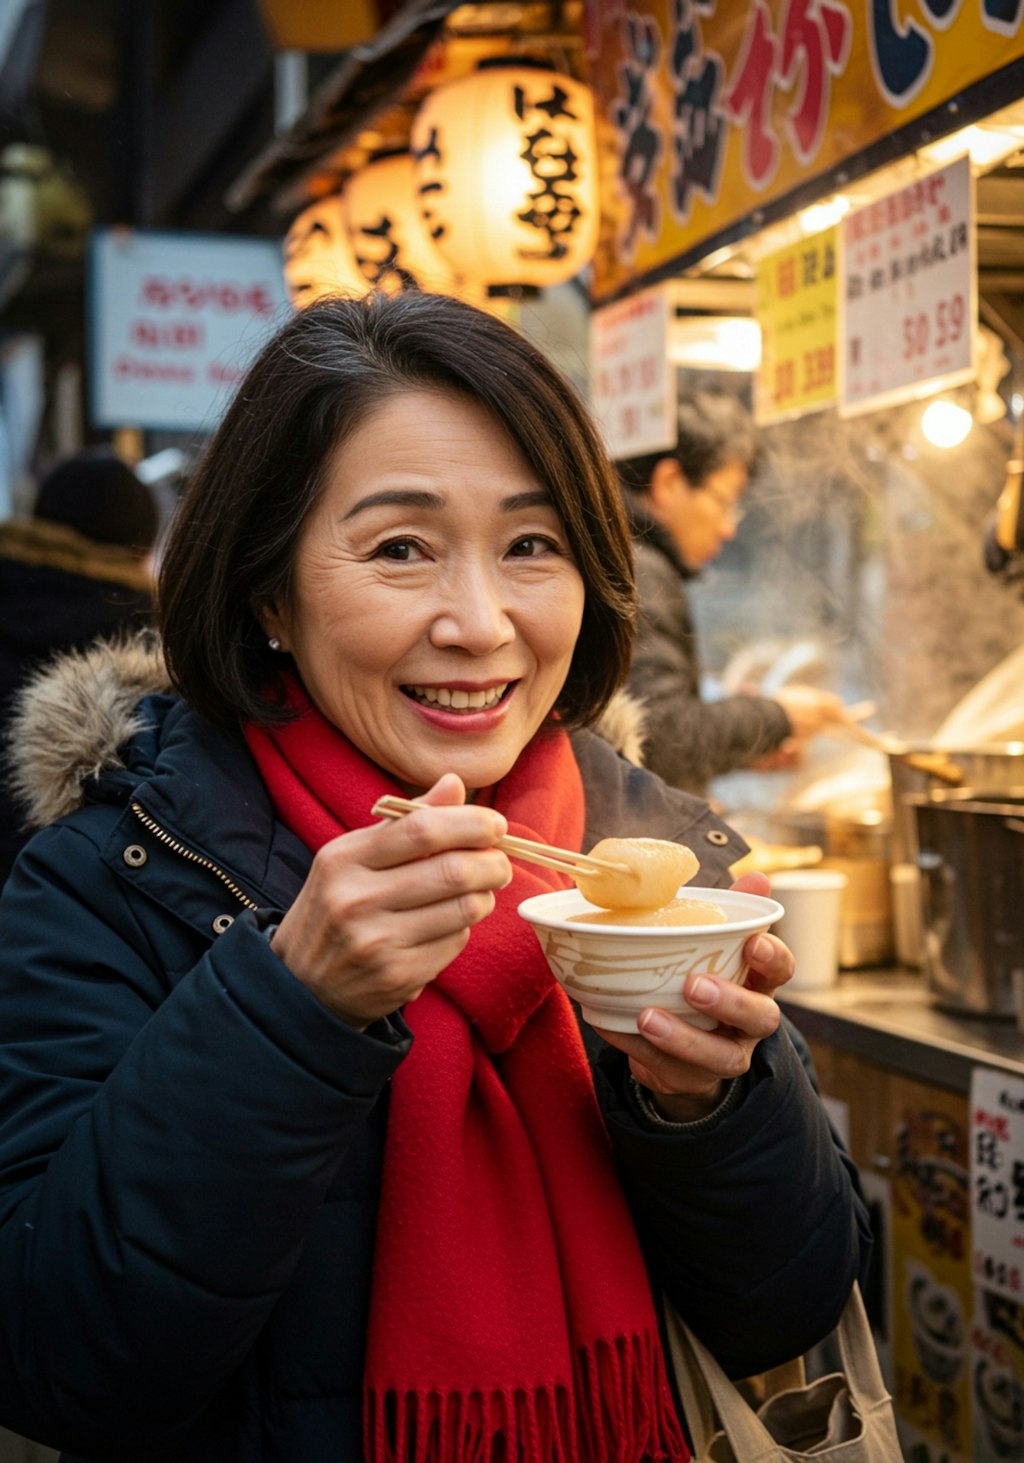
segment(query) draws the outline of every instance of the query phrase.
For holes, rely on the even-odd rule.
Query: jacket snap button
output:
[[[124,849],[122,857],[124,862],[131,867],[140,867],[146,863],[148,859],[148,855],[145,849],[139,845],[129,845]]]
[[[706,833],[707,841],[717,846],[723,846],[729,843],[729,835],[722,830],[712,829]]]
[[[225,932],[234,923],[234,916],[223,914],[218,916],[213,920],[212,925],[214,932],[218,935]]]

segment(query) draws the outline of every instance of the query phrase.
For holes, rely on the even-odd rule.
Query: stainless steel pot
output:
[[[1011,742],[970,749],[937,753],[925,744],[912,746],[903,753],[889,755],[889,765],[892,788],[893,820],[892,856],[894,864],[915,863],[917,847],[916,825],[913,811],[908,801],[910,797],[949,789],[952,782],[964,788],[983,788],[990,792],[1024,787],[1024,742]]]
[[[920,876],[924,976],[936,1004],[981,1015],[1014,1017],[1014,972],[1024,970],[1024,786],[1011,792],[964,789],[907,795],[915,819],[916,861]]]

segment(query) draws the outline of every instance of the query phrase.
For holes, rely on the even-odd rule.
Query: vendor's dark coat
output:
[[[389,1085],[412,1040],[399,1015],[360,1033],[333,1016],[273,955],[263,928],[292,902],[310,862],[306,848],[276,821],[246,748],[222,738],[172,695],[156,695],[134,708],[153,666],[115,666],[106,650],[45,683],[23,728],[42,756],[22,773],[43,820],[69,801],[84,803],[31,841],[0,899],[0,1425],[99,1463],[358,1463],[364,1335]],[[802,1350],[832,1327],[864,1255],[863,1211],[852,1195],[849,1173],[786,1034],[760,1044],[752,1071],[718,1113],[690,1127],[654,1129],[637,1106],[620,1057],[606,1050],[595,1080],[653,1276],[734,1373],[745,1374]],[[743,847],[699,802],[669,791],[591,732],[573,739],[588,795],[588,841],[612,832],[679,838],[699,851],[706,881],[720,884]]]
[[[701,694],[701,669],[697,634],[689,601],[688,582],[695,577],[681,559],[667,531],[644,510],[642,503],[630,495],[630,511],[640,612],[629,682],[630,690],[644,706],[644,765],[672,785],[702,796],[710,779],[748,765],[785,742],[793,729],[781,703],[756,695],[733,695],[706,701]]]

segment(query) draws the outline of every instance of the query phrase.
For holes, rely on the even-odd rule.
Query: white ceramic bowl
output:
[[[713,1029],[716,1020],[696,1011],[682,998],[683,981],[692,972],[711,973],[740,984],[748,971],[741,952],[750,934],[767,930],[784,913],[781,905],[772,899],[740,891],[686,886],[678,890],[678,897],[714,902],[726,912],[726,923],[667,927],[631,925],[587,924],[568,917],[598,910],[574,888],[528,898],[519,905],[519,914],[532,925],[552,971],[590,1024],[609,1030],[635,1032],[637,1016],[648,1006],[661,1008],[703,1029]]]

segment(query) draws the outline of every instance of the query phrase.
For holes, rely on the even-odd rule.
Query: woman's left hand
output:
[[[750,936],[743,953],[750,969],[742,987],[713,975],[690,974],[683,987],[688,1004],[718,1021],[716,1029],[706,1032],[658,1008],[647,1008],[638,1018],[639,1035],[600,1030],[605,1041],[627,1054],[634,1078],[649,1090],[657,1107],[668,1121],[691,1122],[711,1112],[722,1099],[726,1082],[747,1072],[757,1042],[775,1032],[781,1016],[773,994],[793,976],[794,958],[786,945],[769,933]],[[770,884],[764,873],[742,875],[732,888],[763,895],[769,894]]]

